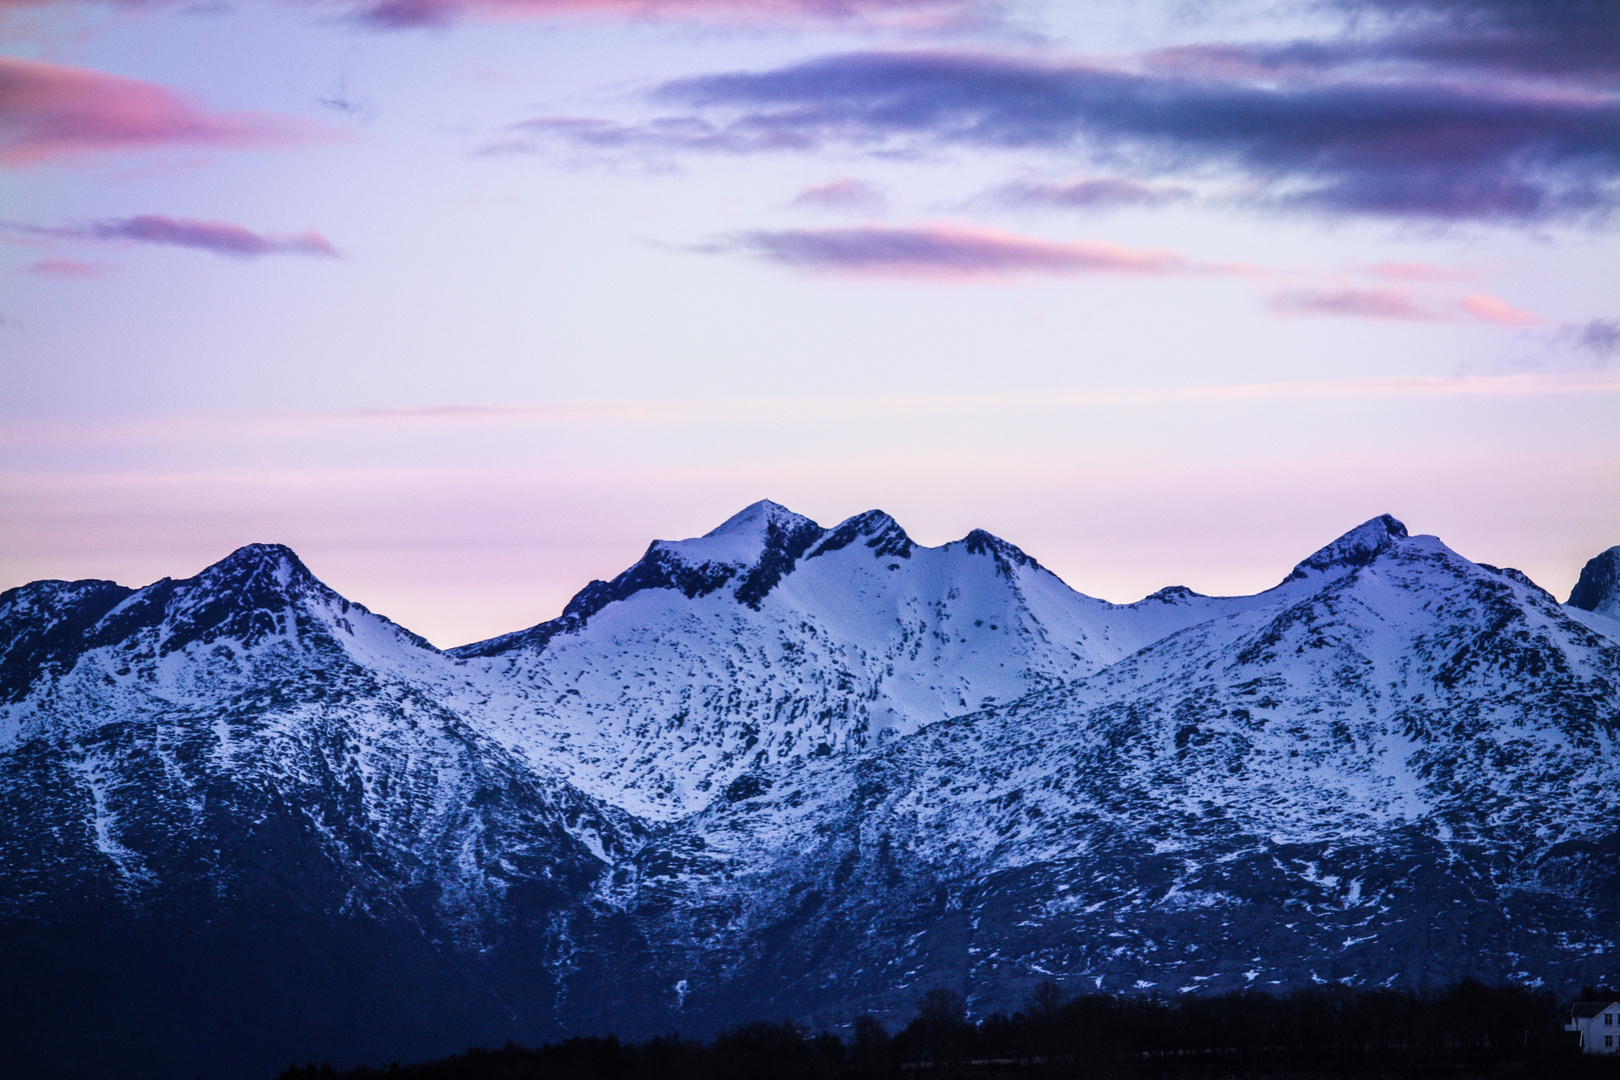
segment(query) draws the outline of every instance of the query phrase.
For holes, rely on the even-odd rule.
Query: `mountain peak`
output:
[[[1587,562],[1567,602],[1568,606],[1581,610],[1620,617],[1620,544],[1606,550]]]
[[[710,563],[741,567],[754,567],[773,547],[773,539],[813,530],[818,537],[823,530],[816,523],[772,501],[760,500],[746,507],[700,537],[676,541],[655,541],[649,551],[649,556],[655,550],[694,566]]]
[[[315,580],[313,575],[293,550],[285,545],[273,543],[252,543],[238,548],[222,559],[206,568],[197,578],[200,582],[221,579],[239,581],[263,574],[283,588],[295,581]]]
[[[886,512],[874,509],[847,519],[824,536],[807,557],[814,557],[827,554],[849,546],[859,540],[873,550],[874,557],[888,557],[909,558],[916,545],[902,527]]]
[[[741,510],[704,535],[705,539],[736,535],[758,536],[764,533],[772,524],[793,528],[814,522],[771,500],[759,500]]]
[[[1349,531],[1296,565],[1288,580],[1303,579],[1313,572],[1322,573],[1338,569],[1353,569],[1368,565],[1380,554],[1391,547],[1395,541],[1407,539],[1409,534],[1404,524],[1390,515],[1382,514]]]
[[[1137,603],[1145,604],[1151,602],[1171,605],[1184,604],[1190,601],[1200,599],[1207,599],[1206,595],[1197,592],[1186,586],[1174,585],[1164,587],[1145,597]]]
[[[121,636],[144,626],[162,627],[161,653],[168,654],[196,641],[207,643],[224,636],[249,644],[293,630],[288,611],[293,605],[316,598],[338,602],[347,610],[349,604],[318,580],[289,546],[256,542],[239,548],[190,579],[178,580],[166,578],[137,592],[110,614],[100,633]]]
[[[459,658],[491,656],[517,649],[541,650],[558,634],[580,631],[603,608],[650,589],[668,589],[682,592],[689,600],[709,595],[736,581],[734,598],[757,611],[761,602],[811,545],[826,533],[817,523],[769,500],[759,500],[740,511],[703,536],[677,541],[654,540],[638,562],[610,581],[594,580],[571,598],[562,615],[524,630],[449,650]]]
[[[996,561],[998,573],[1010,578],[1014,567],[1025,566],[1040,569],[1040,563],[1016,546],[982,529],[974,529],[959,542],[968,553],[978,555],[988,555]]]

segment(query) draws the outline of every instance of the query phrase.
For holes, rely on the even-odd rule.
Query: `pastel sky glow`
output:
[[[1023,547],[1083,592],[1125,602],[1172,583],[1220,593],[1267,588],[1320,543],[1383,511],[1479,560],[1519,567],[1562,598],[1585,560],[1620,539],[1620,7],[1583,0],[1272,0],[1217,5],[999,0],[251,0],[232,5],[10,0],[0,18],[0,589],[41,577],[109,577],[131,584],[189,574],[248,541],[288,542],[334,587],[446,646],[552,618],[579,586],[627,567],[652,539],[694,536],[762,497],[828,523],[880,506],[929,545],[985,528]]]

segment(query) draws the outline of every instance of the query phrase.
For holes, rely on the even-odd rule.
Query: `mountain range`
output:
[[[1015,546],[981,531],[931,549],[876,510],[829,528],[762,501],[698,539],[654,543],[631,569],[580,590],[557,620],[445,652],[323,585],[287,547],[251,544],[189,579],[131,589],[106,581],[37,581],[0,596],[0,1027],[28,1075],[267,1076],[293,1060],[405,1061],[483,1044],[601,1032],[702,1034],[755,1017],[840,1027],[862,1012],[902,1022],[929,988],[958,990],[976,1014],[1018,1008],[1042,979],[1075,991],[1190,993],[1331,983],[1420,987],[1468,975],[1566,990],[1620,977],[1620,547],[1592,559],[1565,605],[1517,571],[1473,562],[1385,515],[1348,531],[1257,596],[1207,597],[1176,586],[1123,606],[1080,595]]]

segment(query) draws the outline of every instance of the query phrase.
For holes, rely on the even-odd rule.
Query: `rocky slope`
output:
[[[39,582],[0,597],[9,700],[0,712],[0,986],[13,1043],[41,1054],[33,1073],[46,1076],[59,1045],[72,1045],[72,1062],[157,1064],[188,1075],[254,1059],[263,1068],[302,1045],[325,1043],[357,1056],[437,1052],[471,1037],[504,1038],[516,1018],[546,1016],[555,987],[543,964],[503,969],[492,947],[520,942],[519,953],[543,950],[547,918],[632,847],[640,826],[562,780],[511,756],[452,707],[462,690],[453,662],[399,627],[339,597],[313,578],[286,548],[250,546],[188,581],[163,581],[137,592],[102,582]],[[533,1037],[555,1025],[525,1020],[514,1028]]]
[[[1518,572],[1474,563],[1385,516],[1350,531],[1261,595],[1218,599],[1171,588],[1130,606],[1080,596],[1013,546],[983,533],[926,549],[877,511],[829,529],[762,502],[697,540],[654,543],[636,567],[582,591],[558,620],[446,653],[324,587],[284,547],[246,547],[192,579],[132,590],[107,582],[38,582],[0,596],[0,1001],[8,1039],[34,1074],[93,1075],[117,1061],[187,1075],[249,1075],[301,1058],[378,1061],[447,1052],[474,1041],[551,1038],[569,1031],[700,1031],[757,1015],[845,1023],[859,1010],[903,1018],[925,988],[953,985],[979,1010],[1017,1007],[1033,982],[1052,976],[1071,988],[1172,993],[1321,981],[1412,984],[1470,974],[1563,986],[1614,979],[1620,906],[1620,622],[1613,548],[1594,560],[1564,607]]]
[[[1620,545],[1609,549],[1590,560],[1584,567],[1567,603],[1568,607],[1576,611],[1604,617],[1613,621],[1620,621]],[[1593,625],[1606,632],[1611,629],[1602,623]]]

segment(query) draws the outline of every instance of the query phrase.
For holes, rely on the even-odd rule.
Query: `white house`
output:
[[[1578,1002],[1573,1005],[1571,1022],[1565,1026],[1565,1030],[1579,1032],[1582,1051],[1589,1054],[1620,1054],[1620,1001],[1604,1002]]]

